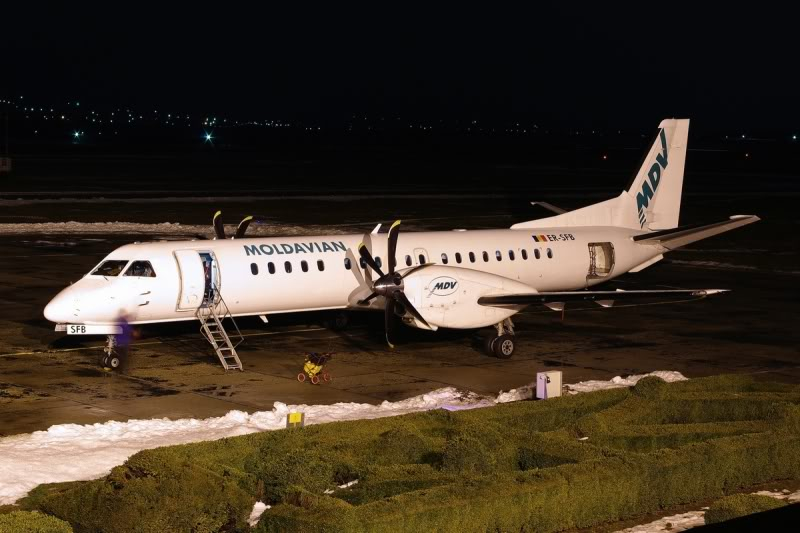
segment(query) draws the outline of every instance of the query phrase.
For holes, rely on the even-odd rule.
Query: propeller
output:
[[[371,287],[372,293],[357,303],[364,305],[380,295],[386,299],[385,314],[385,327],[387,344],[394,349],[391,339],[391,332],[393,328],[393,322],[392,317],[396,312],[398,304],[421,323],[430,328],[430,326],[405,295],[403,279],[411,273],[428,265],[419,265],[402,275],[395,271],[397,262],[395,257],[399,232],[400,220],[396,220],[391,226],[388,233],[388,272],[384,273],[373,257],[367,247],[363,242],[359,244],[358,249],[359,254],[364,261],[378,276]]]
[[[226,237],[221,215],[222,215],[222,211],[217,211],[214,215],[212,222],[216,238],[217,239],[226,239]],[[239,224],[233,238],[243,238],[250,223],[254,217],[252,216],[246,216]]]

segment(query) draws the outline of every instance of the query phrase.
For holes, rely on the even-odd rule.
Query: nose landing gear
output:
[[[503,359],[511,358],[515,350],[515,338],[513,326],[511,319],[506,319],[494,326],[498,330],[496,335],[492,334],[486,338],[484,346],[488,355]]]
[[[107,345],[103,348],[104,355],[102,356],[101,363],[102,367],[107,370],[118,370],[123,365],[124,359],[127,354],[127,346],[120,346],[117,341],[116,335],[107,335]]]

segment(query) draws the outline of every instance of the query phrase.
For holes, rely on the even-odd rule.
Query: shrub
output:
[[[68,523],[57,518],[39,512],[19,511],[15,511],[7,514],[0,514],[0,533],[72,533],[72,529]]]
[[[755,383],[752,379],[719,377],[671,384],[643,379],[637,387],[459,412],[436,411],[389,418],[328,424],[139,452],[102,480],[40,487],[20,504],[29,509],[40,509],[70,521],[77,530],[121,531],[132,522],[144,530],[186,530],[205,531],[242,529],[256,498],[274,505],[259,521],[259,531],[420,531],[525,530],[548,531],[583,528],[739,491],[744,487],[780,479],[800,479],[800,387]],[[335,486],[357,479],[360,483],[344,490]]]
[[[705,524],[714,524],[723,522],[748,515],[779,508],[788,504],[785,501],[763,495],[749,494],[735,494],[721,499],[712,504],[706,512],[705,517]]]

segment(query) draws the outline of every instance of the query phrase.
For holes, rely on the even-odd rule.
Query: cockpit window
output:
[[[149,261],[135,261],[131,263],[129,268],[125,271],[124,276],[147,277],[157,277]]]
[[[100,264],[95,270],[91,272],[91,275],[112,276],[118,276],[128,262],[128,260],[107,260]]]

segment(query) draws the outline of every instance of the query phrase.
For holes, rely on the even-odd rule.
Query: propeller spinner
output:
[[[421,265],[402,274],[395,271],[396,263],[396,252],[400,220],[396,220],[391,226],[388,233],[388,273],[384,273],[374,259],[364,243],[360,243],[358,249],[359,254],[370,268],[377,274],[378,278],[371,286],[372,293],[358,303],[365,304],[378,296],[386,298],[385,315],[385,328],[387,344],[394,349],[391,339],[391,332],[394,322],[392,318],[398,304],[426,327],[431,327],[405,295],[403,279],[411,273],[427,265]]]

